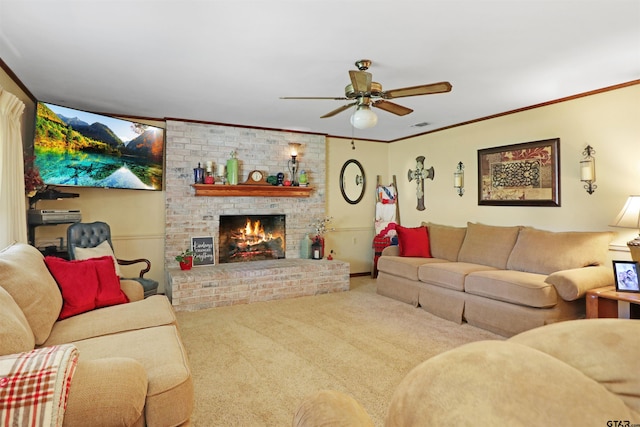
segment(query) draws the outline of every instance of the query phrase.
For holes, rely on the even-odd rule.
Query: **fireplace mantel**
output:
[[[309,197],[313,189],[310,187],[288,186],[258,185],[249,185],[245,184],[231,185],[199,184],[191,184],[195,191],[195,196],[241,197]]]

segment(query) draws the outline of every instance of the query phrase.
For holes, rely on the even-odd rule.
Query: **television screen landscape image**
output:
[[[34,147],[35,165],[39,170],[44,183],[49,185],[154,190],[162,190],[163,177],[164,129],[126,120],[46,103],[38,102],[37,108]]]

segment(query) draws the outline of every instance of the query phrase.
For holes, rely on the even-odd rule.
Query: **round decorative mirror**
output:
[[[363,199],[366,184],[364,171],[362,166],[356,159],[351,159],[346,161],[341,170],[340,175],[340,188],[342,195],[347,202],[351,204],[357,204]]]

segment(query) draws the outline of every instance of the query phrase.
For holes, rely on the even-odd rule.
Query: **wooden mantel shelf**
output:
[[[192,184],[195,190],[195,196],[241,197],[309,197],[313,189],[312,187],[286,186],[260,185],[243,184],[233,185],[197,184]]]

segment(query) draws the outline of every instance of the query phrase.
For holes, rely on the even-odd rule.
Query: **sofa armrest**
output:
[[[399,247],[396,245],[392,245],[394,246],[389,246],[385,247],[381,253],[381,256],[399,256]]]
[[[64,418],[64,426],[144,425],[144,410],[147,394],[148,385],[147,372],[140,362],[133,359],[120,357],[84,360],[81,353],[69,390],[68,403]]]
[[[554,272],[545,279],[545,282],[554,286],[559,295],[566,301],[572,301],[585,296],[586,292],[591,289],[608,286],[614,284],[614,277],[612,269],[604,266],[591,266]]]
[[[130,302],[138,301],[144,299],[144,289],[140,283],[136,281],[132,280],[124,279],[120,279],[120,286],[122,290],[128,298]]]

